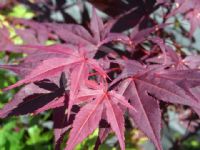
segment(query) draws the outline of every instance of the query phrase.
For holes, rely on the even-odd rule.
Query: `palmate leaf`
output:
[[[161,118],[160,120],[161,115],[160,111],[159,104],[156,100],[161,100],[166,102],[175,103],[186,105],[193,107],[200,107],[198,102],[180,86],[175,81],[174,83],[173,77],[178,78],[182,81],[181,79],[185,79],[187,73],[191,74],[185,82],[189,82],[190,84],[194,84],[194,79],[199,75],[194,73],[196,72],[191,70],[189,71],[184,71],[172,74],[170,80],[170,72],[167,83],[166,79],[160,78],[156,75],[157,71],[159,74],[160,70],[159,69],[150,71],[144,69],[142,74],[141,69],[139,74],[132,73],[132,77],[130,71],[126,72],[121,72],[129,76],[127,79],[122,80],[118,87],[120,93],[124,95],[128,99],[130,99],[131,105],[136,106],[137,113],[130,111],[130,115],[139,128],[148,136],[159,150],[162,149],[160,142]],[[136,63],[131,67],[135,69],[135,67]],[[115,83],[119,81],[116,77]],[[200,84],[195,81],[198,86]],[[119,74],[120,79],[121,81],[121,77]],[[193,77],[194,78],[190,78],[190,76]]]
[[[113,19],[109,20],[104,24],[101,18],[98,16],[96,11],[94,7],[93,9],[93,13],[90,24],[90,29],[94,38],[95,44],[99,47],[104,44],[113,41],[118,41],[129,42],[129,37],[124,34],[119,33],[115,33],[111,32],[112,27],[113,27],[116,22],[117,21]]]
[[[145,90],[142,94],[141,92],[131,78],[126,80],[122,82],[119,90],[124,94],[126,98],[131,100],[130,101],[131,105],[136,106],[135,108],[137,112],[136,114],[135,112],[130,110],[130,116],[134,121],[139,129],[143,131],[153,142],[157,148],[158,150],[162,150],[162,147],[160,141],[161,120],[161,114],[159,106],[159,104],[156,100],[149,96],[147,92],[145,94]]]
[[[156,77],[156,76],[151,75],[147,75],[139,78],[136,78],[134,82],[136,83],[136,85],[145,90],[150,94],[160,100],[162,100],[166,102],[175,103],[192,106],[198,105],[197,104],[194,99],[193,99],[188,95],[187,95],[183,89],[171,81],[168,81],[167,84],[165,79],[157,78]]]
[[[72,150],[98,127],[99,129],[99,136],[94,148],[97,149],[112,130],[118,139],[120,148],[125,150],[124,136],[125,124],[124,113],[128,115],[134,122],[136,126],[146,134],[154,144],[158,150],[162,150],[160,139],[161,123],[161,113],[159,101],[164,101],[161,103],[181,104],[191,107],[199,115],[200,104],[199,97],[200,90],[199,69],[199,56],[185,56],[185,53],[181,51],[179,55],[172,48],[165,44],[166,38],[170,38],[170,34],[166,34],[165,30],[159,30],[169,25],[164,22],[160,25],[155,22],[154,17],[149,17],[150,14],[160,6],[164,7],[169,10],[170,5],[169,1],[159,0],[150,0],[146,1],[129,2],[121,1],[117,2],[113,1],[108,6],[98,6],[97,2],[90,2],[96,5],[101,9],[105,9],[107,14],[115,15],[122,11],[120,15],[115,18],[108,17],[103,20],[98,16],[95,8],[93,8],[91,21],[88,22],[84,20],[85,12],[82,15],[83,24],[89,24],[86,28],[77,24],[44,23],[20,19],[13,19],[11,23],[17,26],[16,31],[26,45],[17,46],[12,44],[7,31],[3,28],[0,32],[2,39],[0,43],[0,47],[9,51],[6,55],[10,56],[10,52],[26,52],[28,57],[18,60],[19,65],[14,65],[9,63],[0,65],[0,68],[11,70],[18,74],[22,79],[15,84],[4,89],[7,90],[26,84],[4,108],[0,110],[0,117],[3,118],[14,115],[37,114],[49,109],[53,109],[53,115],[55,142],[55,149],[60,150],[63,139],[66,133],[70,130],[69,138],[66,145],[66,150]],[[198,17],[198,13],[193,11],[199,6],[192,3],[197,1],[194,0],[183,3],[177,10],[181,13],[186,11],[183,8],[187,10],[187,14],[194,12]],[[41,46],[48,40],[61,43],[49,46]],[[129,37],[127,32],[113,32],[125,30],[137,25],[129,31],[132,32]],[[177,48],[179,45],[173,40],[173,47]],[[60,6],[57,8],[57,4],[63,4],[56,2],[56,9],[64,9]],[[193,4],[188,6],[192,10],[188,10],[186,3]],[[36,16],[35,20],[41,20]],[[196,20],[195,22],[191,24],[197,24]],[[120,9],[116,8],[120,5]]]
[[[49,23],[41,23],[33,21],[22,19],[15,19],[14,22],[16,24],[21,24],[25,26],[29,27],[29,29],[16,29],[16,30],[20,36],[24,39],[25,43],[26,44],[41,44],[47,41],[48,38],[59,39],[60,39],[66,42],[65,43],[69,44],[86,46],[90,48],[95,48],[98,42],[96,38],[93,38],[93,36],[100,38],[100,34],[99,36],[97,32],[95,34],[97,35],[91,35],[85,28],[80,25],[72,24]],[[102,20],[97,16],[95,17],[97,17],[99,21],[98,23],[102,22]],[[90,22],[93,24],[92,22],[95,22],[95,19],[91,19],[94,20]],[[94,13],[96,14],[96,12],[94,9]]]
[[[165,71],[159,74],[156,76],[164,79],[169,80],[173,82],[183,89],[187,95],[188,94],[191,97],[197,102],[200,102],[199,93],[199,87],[200,81],[199,77],[200,75],[200,71],[197,69],[192,69],[188,70],[179,70],[178,72],[176,71]],[[198,104],[195,106],[191,106],[197,110],[198,110],[198,105]],[[199,112],[200,111],[197,111],[197,114],[200,115]]]
[[[27,85],[20,90],[10,102],[3,107],[4,108],[0,110],[0,118],[4,118],[8,116],[13,116],[29,114],[35,115],[39,113],[50,109],[54,109],[54,114],[56,115],[57,114],[62,117],[57,117],[53,120],[54,122],[54,132],[56,133],[55,137],[56,143],[56,147],[58,150],[61,148],[58,148],[61,142],[64,133],[69,129],[74,117],[74,114],[71,115],[69,121],[65,115],[66,107],[65,103],[67,103],[69,98],[69,94],[65,90],[66,85],[66,81],[64,73],[62,73],[60,79],[60,85],[56,85],[56,84],[49,80],[45,80],[31,84]],[[58,118],[67,120],[62,122],[58,121]],[[64,110],[63,114],[62,115],[61,110]],[[74,108],[73,111],[74,113]]]
[[[176,71],[172,70],[164,71],[156,74],[157,77],[159,77],[170,80],[177,84],[184,81],[184,83],[189,85],[189,88],[191,88],[199,85],[200,83],[200,77],[199,79],[200,74],[200,70],[196,69],[192,69],[188,70],[180,70]]]
[[[49,23],[51,24],[47,24],[49,31],[54,32],[55,32],[57,36],[60,36],[58,37],[66,42],[66,43],[71,44],[78,45],[82,45],[90,47],[91,46],[94,47],[94,41],[92,37],[88,31],[83,27],[79,25],[69,24],[61,24],[53,23],[55,24]],[[89,44],[90,46],[88,46]],[[69,36],[66,36],[67,35]]]
[[[37,114],[44,111],[60,107],[64,105],[64,101],[66,101],[65,96],[65,91],[62,87],[58,87],[55,83],[49,81],[49,82],[48,86],[55,87],[57,87],[53,89],[55,90],[51,89],[51,91],[47,91],[45,87],[46,83],[41,81],[40,84],[31,84],[27,85],[20,90],[9,103],[6,104],[0,111],[0,117],[2,118],[6,118],[4,117],[15,115],[15,116],[19,115],[32,114]],[[39,86],[41,87],[43,88],[39,88]]]
[[[101,73],[101,75],[105,77],[105,73],[104,72],[101,68],[96,60],[86,58],[85,54],[83,54],[75,52],[71,52],[71,56],[67,58],[52,58],[45,60],[39,65],[28,75],[26,77],[15,84],[7,88],[4,89],[7,90],[8,90],[16,87],[21,85],[36,81],[38,81],[47,77],[50,76],[54,75],[59,72],[62,72],[66,67],[69,68],[74,65],[78,64],[79,65],[83,64],[90,65],[92,69],[93,68]],[[52,49],[52,47],[51,47],[48,48],[50,49],[46,48],[45,47],[44,51],[54,51],[56,52],[65,54],[65,52],[61,51],[59,50],[61,49]],[[34,46],[34,48],[40,48],[40,46]],[[53,47],[53,48],[57,48],[55,47]],[[83,53],[85,52],[83,51],[82,51]],[[69,54],[68,51],[67,54]],[[41,48],[43,48],[42,46]],[[4,68],[6,68],[5,66]],[[2,67],[3,69],[3,66]]]
[[[120,33],[115,33],[111,32],[111,30],[116,21],[117,20],[112,19],[108,21],[104,24],[102,20],[97,14],[95,9],[93,7],[93,13],[90,24],[89,28],[92,34],[90,34],[90,32],[80,25],[70,24],[64,24],[52,23],[48,23],[47,26],[50,32],[55,32],[57,36],[60,36],[58,37],[66,42],[66,43],[76,45],[80,45],[86,47],[87,47],[88,50],[92,50],[94,54],[95,53],[101,45],[114,41],[120,41],[118,40],[127,41],[130,39],[125,35]]]
[[[110,124],[112,129],[115,133],[118,139],[120,144],[121,150],[125,150],[124,135],[124,121],[122,109],[121,111],[118,105],[111,101],[105,101],[106,110],[107,120],[109,124]]]
[[[132,79],[135,83],[135,84],[139,86],[148,92],[151,96],[155,96],[157,99],[162,100],[166,102],[175,103],[192,106],[193,105],[197,105],[197,104],[194,99],[193,99],[188,95],[185,92],[176,82],[172,82],[175,80],[168,80],[168,82],[165,82],[165,79],[159,78],[159,74],[166,71],[166,72],[170,72],[170,70],[165,70],[163,66],[158,66],[155,68],[146,68],[141,65],[139,65],[139,72],[131,71],[131,67],[133,71],[134,70],[138,70],[134,68],[138,68],[138,64],[133,62],[131,66],[127,65],[126,60],[124,64],[119,62],[119,64],[125,67],[124,71],[126,72],[122,72],[124,78],[132,77]],[[199,73],[193,70],[187,71],[186,70],[184,75],[183,71],[179,73],[178,72],[180,79],[182,75],[182,79],[189,71],[191,75],[191,76],[197,78],[197,77]],[[111,84],[112,85],[117,82],[121,80],[123,80],[123,79],[120,74],[118,80],[118,76]],[[191,83],[192,81],[193,83],[192,78],[190,79],[189,80],[190,76],[189,76],[187,81]],[[175,73],[174,76],[176,76]]]
[[[81,59],[78,59],[74,60],[73,58],[65,59],[57,58],[53,58],[48,60],[43,61],[41,65],[40,65],[36,68],[27,76],[23,79],[17,82],[17,83],[6,88],[5,89],[5,90],[9,90],[16,87],[32,82],[37,81],[44,79],[49,76],[55,75],[56,73],[61,72],[65,69],[64,68],[68,66],[76,63],[81,61]]]
[[[66,150],[69,150],[74,149],[75,145],[76,145],[79,143],[95,130],[98,126],[100,121],[102,112],[103,110],[103,106],[101,103],[101,99],[96,101],[95,101],[88,104],[83,107],[82,108],[76,116],[76,118],[73,124],[72,129],[70,133],[70,136],[68,140]],[[93,122],[92,124],[89,122]]]
[[[121,149],[125,150],[124,139],[124,129],[123,112],[121,109],[118,105],[119,103],[122,104],[128,108],[133,111],[135,111],[135,109],[126,101],[124,97],[120,95],[113,91],[107,92],[105,90],[106,86],[105,88],[102,84],[99,88],[99,86],[100,85],[96,84],[97,87],[95,89],[95,84],[92,85],[94,85],[94,89],[87,89],[87,87],[83,88],[84,92],[77,96],[77,99],[79,99],[78,103],[86,101],[89,99],[94,98],[94,100],[88,104],[85,105],[76,116],[72,129],[70,133],[70,137],[67,143],[67,148],[65,149],[73,149],[75,145],[79,143],[86,137],[94,131],[99,125],[102,116],[101,114],[105,112],[106,115],[106,119],[111,126],[112,129],[116,134],[119,140]],[[92,125],[88,123],[95,121]],[[84,89],[86,88],[87,90]]]
[[[14,96],[12,100],[3,107],[4,108],[0,110],[0,117],[2,118],[6,118],[4,117],[10,116],[10,115],[13,110],[14,109],[18,107],[22,102],[23,104],[23,100],[27,97],[34,94],[35,93],[39,93],[44,94],[48,93],[47,91],[39,88],[35,85],[34,84],[30,84],[24,87]],[[16,112],[19,114],[20,114],[20,112]],[[31,111],[30,113],[32,113]],[[15,115],[14,113],[13,115]]]
[[[88,72],[89,69],[93,69],[97,71],[101,76],[105,78],[106,74],[102,68],[101,68],[96,60],[88,58],[83,50],[80,50],[80,54],[76,52],[72,53],[68,58],[52,58],[45,60],[39,65],[28,75],[23,79],[19,81],[15,84],[4,89],[8,90],[31,82],[38,81],[57,74],[58,73],[64,71],[64,69],[69,68],[69,69],[73,67],[71,74],[70,85],[70,98],[68,111],[70,112],[73,104],[76,97],[75,96],[77,93],[81,84],[80,84],[85,78],[83,77],[87,76]],[[53,50],[51,46],[49,51],[56,51],[57,49]],[[64,51],[60,51],[58,48],[58,52],[65,53]],[[35,49],[38,46],[34,46]],[[77,71],[79,72],[77,75]],[[52,47],[55,48],[55,47],[56,46]],[[47,51],[46,48],[45,51]],[[67,114],[70,115],[70,113]]]
[[[48,59],[53,58],[65,58],[72,54],[72,48],[75,48],[68,45],[58,44],[56,45],[46,46],[42,46],[36,45],[38,46],[32,45],[23,45],[17,46],[19,49],[26,50],[26,54],[28,53],[29,55],[25,58],[23,58],[21,59],[19,64],[18,65],[8,64],[1,64],[0,67],[1,68],[10,70],[17,74],[19,77],[23,78],[30,74],[38,65],[41,65],[41,62]]]

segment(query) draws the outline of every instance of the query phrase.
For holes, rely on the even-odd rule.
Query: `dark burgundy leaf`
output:
[[[37,82],[34,82],[34,84],[43,89],[50,91],[54,91],[59,90],[59,87],[51,81],[49,79],[45,79]]]
[[[138,89],[141,88],[137,86],[131,79],[124,80],[119,90],[125,95],[127,99],[130,99],[130,103],[134,106],[138,106],[134,108],[136,108],[136,112],[129,110],[131,118],[133,119],[139,129],[143,131],[152,141],[154,143],[158,150],[162,150],[162,147],[160,141],[161,120],[161,114],[159,106],[159,103],[154,99],[148,95],[147,91],[144,90],[146,89]]]
[[[12,111],[18,107],[22,102],[23,104],[24,99],[30,95],[32,95],[36,93],[41,93],[40,95],[44,94],[42,95],[48,94],[47,91],[44,90],[39,88],[35,85],[34,84],[30,84],[26,86],[19,91],[10,102],[6,104],[3,108],[3,109],[0,110],[0,117],[3,118],[4,118],[10,115]],[[17,111],[16,113],[18,113]],[[30,113],[32,113],[31,111]]]

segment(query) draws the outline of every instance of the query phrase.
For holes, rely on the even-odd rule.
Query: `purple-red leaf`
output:
[[[76,63],[80,61],[80,59],[76,59],[68,58],[70,59],[58,58],[53,58],[44,61],[28,75],[23,79],[12,85],[6,88],[5,89],[5,90],[9,90],[16,87],[32,82],[38,81],[54,75],[57,73],[62,72],[64,68],[75,63]]]
[[[108,100],[104,102],[106,107],[106,111],[107,119],[108,123],[110,124],[112,129],[115,133],[118,139],[120,144],[121,150],[125,150],[125,146],[124,139],[125,141],[124,134],[124,119],[122,110],[120,109],[118,105],[113,102],[109,100]]]
[[[79,143],[95,130],[98,126],[101,119],[101,115],[103,110],[103,106],[101,103],[101,99],[94,101],[84,106],[79,112],[76,116],[76,117],[73,124],[72,129],[70,133],[69,140],[68,138],[66,150],[70,150],[74,149],[77,144]]]
[[[143,92],[141,91],[144,89],[138,89],[141,87],[137,87],[135,83],[134,83],[132,79],[128,79],[120,83],[123,85],[119,86],[124,88],[118,90],[123,91],[126,98],[131,100],[130,101],[131,105],[135,106],[136,112],[133,111],[129,109],[130,115],[131,117],[134,121],[139,129],[143,131],[152,141],[154,143],[158,150],[162,150],[162,147],[160,141],[161,120],[161,114],[159,106],[159,103],[154,99],[148,95],[147,91],[145,91],[145,88]]]

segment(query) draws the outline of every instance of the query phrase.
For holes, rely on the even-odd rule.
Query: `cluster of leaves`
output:
[[[126,4],[121,1],[116,2],[110,1],[109,8],[102,6],[102,2],[89,2],[93,5],[91,21],[88,26],[84,26],[76,24],[64,24],[48,22],[43,23],[31,20],[15,19],[9,20],[17,36],[23,39],[23,45],[18,45],[14,44],[4,23],[0,31],[1,38],[0,45],[1,49],[11,53],[26,53],[27,57],[19,59],[17,64],[1,64],[1,68],[10,70],[16,73],[21,79],[16,83],[3,89],[5,91],[24,85],[8,104],[6,104],[0,111],[0,118],[11,116],[30,114],[34,115],[53,108],[53,116],[55,140],[55,149],[59,150],[64,136],[70,130],[69,137],[66,144],[66,150],[73,150],[77,144],[81,142],[98,128],[99,130],[98,137],[93,149],[97,149],[111,132],[115,133],[121,149],[125,150],[124,136],[125,126],[125,120],[129,119],[138,128],[152,141],[158,150],[163,150],[160,140],[160,133],[162,125],[162,109],[164,111],[169,104],[180,104],[190,108],[200,116],[200,55],[194,55],[187,56],[184,52],[180,50],[175,41],[172,41],[173,48],[166,43],[165,38],[170,36],[164,30],[165,27],[172,25],[172,23],[167,23],[167,19],[173,15],[178,13],[185,14],[186,18],[191,22],[191,36],[198,25],[199,13],[196,12],[200,5],[198,0],[185,1],[183,2],[179,0],[175,3],[160,0],[156,1],[142,1]],[[170,10],[163,15],[163,21],[160,25],[152,19],[151,14],[161,7]],[[113,17],[104,22],[98,15],[94,6],[104,11],[108,15]],[[50,40],[57,44],[45,46]],[[46,1],[38,1],[38,3],[47,3],[50,8],[51,5]],[[86,2],[76,4],[83,8]],[[133,15],[135,19],[129,17]]]
[[[29,123],[31,123],[28,125],[27,123],[25,127],[24,126],[19,120],[12,118],[13,119],[5,120],[2,124],[3,126],[0,131],[1,135],[0,138],[1,140],[0,145],[2,150],[8,150],[6,149],[13,150],[23,150],[28,149],[32,150],[39,149],[46,149],[50,150],[52,149],[52,145],[47,144],[51,141],[52,141],[52,135],[51,131],[44,131],[43,128],[42,129],[40,125],[37,125],[33,123],[35,119],[31,119]],[[21,128],[19,128],[15,127],[17,126]]]

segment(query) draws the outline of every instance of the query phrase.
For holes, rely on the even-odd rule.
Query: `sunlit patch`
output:
[[[197,18],[200,18],[200,12],[198,14],[197,12],[197,16],[196,14]]]
[[[175,4],[176,8],[179,8],[180,6],[180,4],[176,2]]]

